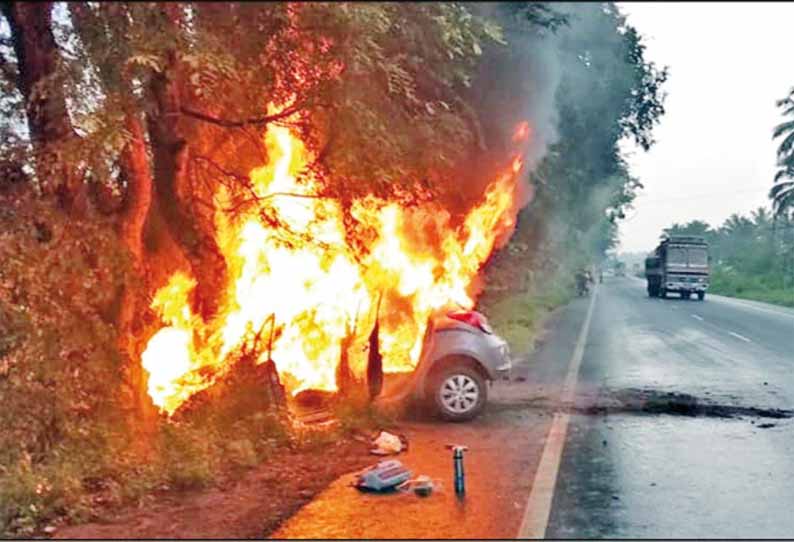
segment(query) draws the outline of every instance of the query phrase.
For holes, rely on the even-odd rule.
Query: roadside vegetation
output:
[[[198,281],[190,308],[209,319],[217,309],[219,286],[227,273],[212,232],[218,202],[212,196],[222,188],[252,206],[249,171],[263,162],[261,132],[269,124],[283,123],[302,135],[317,159],[310,167],[323,183],[324,195],[349,203],[351,197],[374,194],[408,204],[429,196],[445,202],[453,214],[473,205],[482,196],[484,174],[513,142],[517,121],[528,119],[531,145],[526,157],[527,185],[514,236],[490,259],[483,274],[482,309],[520,354],[527,352],[544,313],[569,300],[574,269],[598,261],[616,242],[616,227],[641,184],[630,175],[617,147],[620,139],[631,138],[647,149],[653,144],[652,129],[663,113],[665,71],[644,60],[642,40],[613,3],[373,4],[196,3],[183,4],[3,2],[0,20],[0,471],[0,537],[27,537],[49,533],[61,522],[94,519],[119,506],[144,502],[155,491],[190,490],[230,480],[264,461],[278,461],[281,450],[318,447],[360,428],[388,423],[363,404],[342,405],[338,430],[316,432],[296,424],[262,389],[262,375],[241,361],[228,376],[170,419],[158,412],[148,396],[140,356],[145,342],[162,324],[151,306],[153,295],[175,270],[192,269]],[[272,112],[273,104],[296,117]]]
[[[511,353],[514,359],[523,360],[529,355],[550,311],[567,303],[573,296],[573,280],[553,276],[548,281],[536,282],[525,291],[505,296],[491,296],[500,298],[497,302],[486,296],[481,303],[481,309],[489,316],[491,325],[511,346]]]

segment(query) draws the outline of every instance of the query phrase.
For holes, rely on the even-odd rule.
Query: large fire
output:
[[[217,241],[227,263],[229,280],[218,315],[208,322],[190,311],[189,296],[196,280],[183,272],[174,273],[167,284],[158,290],[151,305],[165,325],[148,342],[141,359],[148,376],[148,391],[154,403],[170,415],[193,394],[208,387],[234,363],[233,353],[250,344],[257,333],[275,326],[272,354],[282,383],[293,395],[305,389],[336,390],[335,378],[343,338],[355,327],[357,336],[366,338],[375,321],[378,296],[382,296],[380,315],[380,348],[385,372],[411,371],[418,361],[429,316],[438,309],[474,306],[473,282],[497,242],[512,230],[517,209],[518,173],[522,164],[518,154],[489,184],[481,200],[456,227],[448,211],[433,203],[407,207],[371,196],[354,202],[348,212],[369,231],[366,243],[350,243],[342,205],[333,199],[319,198],[317,182],[297,176],[311,158],[300,139],[284,126],[269,126],[263,137],[270,163],[251,171],[250,177],[260,202],[277,221],[265,223],[257,210],[234,216],[220,209],[215,218]],[[365,374],[366,355],[360,347],[349,351],[350,370],[360,379]],[[524,122],[518,126],[515,139],[525,139],[530,131]],[[269,353],[263,350],[259,361],[264,363]],[[218,199],[229,199],[222,190]]]

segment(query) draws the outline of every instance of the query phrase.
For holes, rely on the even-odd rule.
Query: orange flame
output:
[[[514,133],[513,142],[518,142],[525,141],[529,138],[530,134],[530,127],[528,122],[522,121],[517,127]]]
[[[516,211],[517,174],[522,164],[518,157],[489,185],[480,203],[471,209],[460,226],[454,228],[450,214],[437,203],[408,208],[371,196],[354,202],[350,211],[355,219],[376,233],[364,249],[354,249],[347,240],[343,208],[337,200],[317,198],[318,186],[311,179],[298,181],[298,175],[310,158],[302,142],[287,127],[269,126],[263,138],[271,161],[249,173],[256,194],[279,221],[280,228],[263,223],[255,211],[236,218],[219,210],[215,217],[217,241],[227,263],[229,281],[219,313],[210,323],[191,313],[188,298],[196,280],[179,271],[156,293],[152,306],[165,325],[148,342],[141,359],[148,374],[148,390],[154,404],[170,415],[195,392],[207,388],[234,363],[231,354],[249,344],[273,314],[278,331],[271,353],[283,384],[294,394],[305,389],[336,390],[335,376],[342,339],[356,319],[360,337],[365,339],[374,321],[374,301],[383,292],[380,338],[385,372],[411,371],[419,360],[426,324],[433,311],[460,306],[470,309],[475,304],[471,285],[500,237],[512,232]],[[352,372],[361,379],[365,371],[366,356],[361,347],[348,353]],[[228,202],[228,195],[222,189],[218,198]],[[263,352],[258,362],[264,362],[268,352]]]

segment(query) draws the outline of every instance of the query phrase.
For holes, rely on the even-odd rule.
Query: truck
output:
[[[645,274],[647,282],[647,292],[650,297],[657,297],[666,298],[669,292],[678,292],[682,299],[688,299],[695,293],[699,300],[703,301],[709,285],[709,247],[704,238],[697,236],[667,236],[662,238],[661,243],[645,258]]]

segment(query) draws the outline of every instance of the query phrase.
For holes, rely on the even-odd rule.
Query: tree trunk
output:
[[[183,249],[192,267],[193,275],[197,282],[194,309],[207,320],[217,313],[219,296],[225,283],[226,267],[225,261],[212,235],[202,230],[196,219],[183,211],[178,192],[178,187],[189,187],[190,146],[180,133],[178,126],[181,104],[179,74],[180,69],[175,53],[171,52],[165,71],[155,75],[152,80],[151,91],[157,105],[157,114],[149,118],[148,126],[154,161],[154,184],[159,208],[174,238]]]
[[[121,350],[126,353],[130,364],[129,384],[134,393],[135,409],[138,413],[145,414],[150,401],[147,396],[145,377],[139,361],[139,353],[136,348],[135,338],[138,334],[134,328],[134,324],[141,311],[140,301],[145,298],[146,291],[136,286],[145,275],[144,269],[145,263],[143,243],[143,232],[152,205],[152,178],[141,121],[131,108],[125,113],[125,127],[132,138],[122,151],[121,158],[121,168],[127,184],[124,206],[120,219],[120,236],[132,255],[133,261],[131,279],[127,281],[123,288],[118,319],[118,339]]]
[[[128,183],[125,206],[121,219],[121,232],[122,238],[139,266],[143,261],[143,247],[142,234],[152,201],[152,177],[147,152],[142,125],[139,118],[131,111],[127,111],[125,119],[125,128],[131,135],[131,139],[124,149],[121,156],[121,165]]]
[[[64,207],[79,213],[83,212],[87,203],[87,192],[82,177],[72,168],[67,167],[58,160],[56,146],[69,138],[76,137],[68,113],[63,88],[55,79],[57,67],[58,51],[51,25],[52,2],[10,2],[2,4],[2,11],[8,22],[11,32],[11,39],[18,63],[17,85],[25,100],[27,121],[32,143],[35,149],[37,175],[43,188],[54,187]]]

